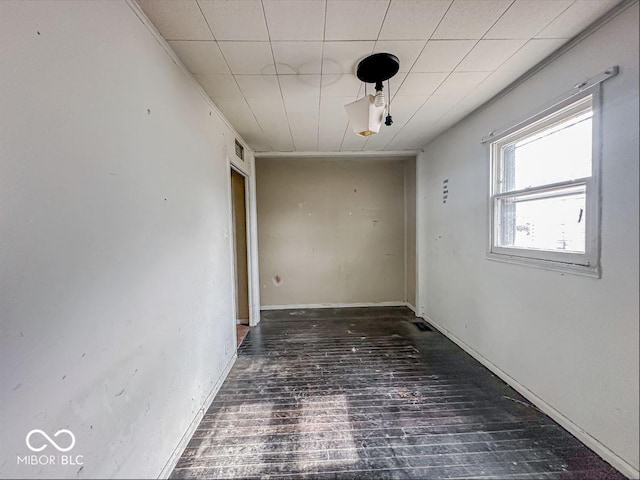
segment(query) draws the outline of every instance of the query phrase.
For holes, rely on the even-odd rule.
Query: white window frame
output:
[[[600,221],[601,199],[600,183],[601,161],[601,84],[598,83],[565,100],[550,107],[506,130],[500,135],[491,138],[490,157],[489,242],[487,255],[489,259],[596,277],[600,277]],[[581,178],[503,193],[499,192],[501,165],[501,147],[520,137],[564,121],[571,115],[580,110],[579,105],[585,102],[591,96],[592,120],[592,171],[590,177]],[[549,251],[514,247],[505,247],[497,245],[498,231],[498,210],[497,205],[500,198],[519,196],[539,192],[557,191],[572,186],[585,186],[585,253]]]

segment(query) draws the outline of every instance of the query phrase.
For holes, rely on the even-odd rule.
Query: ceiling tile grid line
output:
[[[447,7],[447,9],[439,20],[438,23],[434,29],[433,32],[437,30],[440,25],[453,5],[454,1],[452,0]],[[408,70],[410,73],[417,60],[424,49],[429,39],[427,39],[420,52],[413,62],[411,66]],[[408,74],[402,81],[396,90],[396,95],[402,87],[408,76]],[[392,103],[394,97],[391,96],[391,92],[389,90],[388,94],[388,100],[390,105]],[[382,148],[384,150],[388,144],[397,134],[397,133],[391,137],[388,142],[386,142]],[[362,148],[364,151],[369,140],[368,138]],[[382,25],[378,34],[378,38],[376,39],[378,42],[382,29]],[[432,33],[430,37],[434,34]]]
[[[510,56],[506,58],[491,70],[495,73],[505,64],[512,58],[514,57],[530,43],[531,39],[522,43]],[[564,9],[540,28],[536,34],[531,37],[533,39],[551,24],[574,4],[579,0],[574,0],[568,3]],[[453,110],[480,89],[483,85],[487,83],[491,77],[491,75],[489,75],[473,90],[469,92],[456,103],[449,111]],[[486,98],[482,103],[483,103],[490,98]],[[488,42],[493,40],[484,40]],[[550,54],[551,52],[546,53]]]
[[[445,20],[448,13],[456,2],[452,1],[447,10],[440,20],[430,37],[425,44],[409,70],[411,72],[425,50],[429,42]],[[510,0],[510,2],[504,10],[484,32],[483,36],[499,21],[509,8],[514,4],[516,0]],[[479,43],[480,39],[478,39],[464,57],[452,68],[451,72],[455,71],[458,66],[475,47]],[[396,137],[401,131],[401,130],[392,135],[382,148],[384,150]],[[409,124],[410,122],[426,103],[427,101],[424,102],[405,123],[405,125]],[[448,77],[443,79],[436,89],[446,81]],[[406,76],[405,79],[398,88],[398,92],[406,80]],[[453,108],[456,105],[452,105]]]
[[[513,0],[495,21],[486,30],[480,40],[477,41],[474,45],[453,69],[449,75],[450,77],[459,68],[478,46],[483,40],[486,41],[485,38],[489,31],[504,17],[511,7],[515,4],[517,0]],[[493,71],[497,70],[511,58],[517,54],[528,42],[523,42],[520,46],[494,68]],[[575,0],[570,3],[559,13],[546,24],[540,28],[536,34],[537,35],[542,31],[565,11],[578,0]],[[451,104],[449,111],[452,111],[475,91],[475,88],[457,101]],[[384,146],[383,150],[399,135],[402,129],[394,134]],[[409,124],[412,120],[427,102],[426,100],[421,107],[413,114],[411,118],[406,121],[405,125]],[[476,88],[479,88],[490,77],[488,76],[483,80],[481,81]],[[448,112],[446,112],[437,120],[433,124],[437,124],[439,120],[446,116]],[[442,80],[441,86],[449,77]],[[445,19],[443,18],[440,23]],[[434,34],[438,29],[437,27]],[[534,34],[533,38],[535,38]]]
[[[200,4],[199,0],[194,0],[201,14],[214,40],[216,40],[216,37],[211,26],[207,17],[204,13]],[[243,99],[245,103],[249,109],[252,113],[254,119],[257,126],[266,138],[266,135],[258,119],[243,95]],[[234,80],[239,90],[240,87],[234,74],[233,76],[233,72],[230,68],[229,63],[225,56],[223,51],[220,49],[221,54],[227,66],[231,72]],[[235,126],[238,131],[242,131],[236,126]]]
[[[320,93],[318,97],[318,116],[316,134],[316,150],[320,149],[321,120],[322,110],[322,91],[323,69],[324,47],[326,36],[326,28],[327,8],[327,3],[325,3],[325,19],[323,33],[323,40],[321,48],[320,71],[320,79],[321,83],[320,88]]]
[[[282,85],[278,76],[278,85],[280,93],[280,98],[285,112],[286,120],[290,139],[294,151],[295,149],[295,141],[293,136],[289,118],[289,115],[287,115],[286,105],[284,101],[284,96],[282,90]],[[270,22],[266,21],[266,26],[272,58],[275,68],[275,56],[273,50],[273,46],[271,42],[271,32],[269,27],[269,23]],[[265,8],[265,4],[263,0],[261,0],[262,9],[264,17],[267,19],[267,16]]]
[[[444,126],[453,124],[500,92],[521,75],[619,4],[620,0],[189,0],[136,0],[143,10],[203,89],[234,123],[236,129],[258,151],[295,150],[357,150],[414,148],[422,136],[426,142]],[[395,54],[400,60],[400,69],[387,90],[392,116],[395,102],[399,105],[393,127],[382,126],[378,135],[363,139],[353,135],[343,106],[373,90],[356,78],[355,68],[359,60],[371,54],[384,51]]]
[[[438,22],[433,31],[435,32],[446,16],[454,2],[455,1],[451,0],[448,5],[446,9],[438,21]],[[395,91],[397,92],[401,89],[408,75],[405,77]],[[419,53],[412,65],[408,70],[410,73],[412,69],[420,55]],[[387,94],[388,100],[391,103],[393,99],[390,90]],[[396,132],[382,148],[384,150],[389,142],[398,134]],[[381,25],[376,42],[380,41],[380,35],[382,31],[383,25]],[[364,150],[369,140],[368,137],[362,146],[361,150]],[[346,135],[348,134],[349,127],[347,127],[343,136],[343,144]],[[385,15],[385,20],[391,5],[391,1]],[[429,39],[427,39],[420,53],[423,51]],[[375,50],[375,44],[374,47]]]

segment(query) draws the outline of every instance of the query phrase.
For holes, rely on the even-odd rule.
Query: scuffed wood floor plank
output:
[[[621,479],[625,478],[536,408],[437,331],[420,331],[410,310],[399,307],[263,311],[261,324],[251,330],[239,349],[237,361],[178,462],[171,478],[206,478],[433,479],[473,478],[478,479]]]

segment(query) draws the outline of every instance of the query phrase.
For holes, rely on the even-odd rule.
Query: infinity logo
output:
[[[55,441],[42,430],[38,429],[30,430],[25,439],[27,447],[34,452],[39,452],[44,450],[49,445],[45,444],[38,447],[34,447],[30,442],[31,438],[35,433],[39,434],[46,439],[46,441],[59,451],[64,452],[70,451],[75,445],[76,441],[75,436],[70,430],[64,429],[59,430],[52,436],[57,438],[60,434],[66,434],[70,437],[71,441],[69,447],[62,447],[58,445]]]

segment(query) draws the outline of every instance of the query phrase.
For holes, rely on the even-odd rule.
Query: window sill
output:
[[[593,267],[539,259],[515,256],[511,255],[488,252],[486,256],[488,260],[537,268],[565,273],[599,279],[601,276],[600,266]]]

